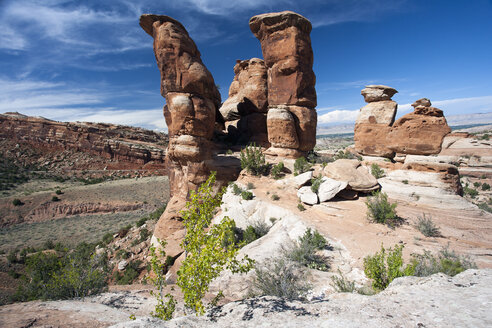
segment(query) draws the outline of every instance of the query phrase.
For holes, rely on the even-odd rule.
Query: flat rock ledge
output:
[[[148,317],[138,318],[134,321],[120,323],[111,327],[256,327],[409,327],[492,327],[492,269],[481,270],[468,270],[454,277],[438,274],[428,277],[407,277],[396,279],[385,291],[373,296],[344,293],[333,294],[324,299],[302,302],[296,301],[290,302],[274,297],[260,297],[230,303],[208,311],[204,317],[189,316],[177,318],[165,323]]]

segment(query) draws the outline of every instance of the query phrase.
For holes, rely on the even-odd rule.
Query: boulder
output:
[[[268,139],[273,147],[297,149],[299,146],[299,141],[296,129],[296,123],[293,116],[287,108],[283,107],[277,107],[273,108],[270,108],[267,115],[267,121]]]
[[[393,124],[396,115],[397,109],[397,103],[391,100],[386,100],[382,101],[373,102],[369,103],[360,109],[360,112],[356,120],[356,124],[366,123],[386,125],[389,126]]]
[[[323,171],[323,175],[329,178],[340,181],[346,181],[348,184],[348,188],[352,190],[368,193],[375,190],[379,189],[379,185],[377,179],[364,167],[361,164],[358,160],[344,159],[340,159],[328,164]]]
[[[368,85],[361,91],[361,95],[365,98],[363,99],[368,103],[372,102],[376,102],[388,100],[391,100],[392,96],[398,92],[397,90],[391,87],[383,85]]]
[[[293,178],[294,183],[296,188],[299,188],[310,182],[313,176],[313,171],[307,171],[309,172],[305,172],[294,177]]]
[[[318,203],[318,195],[314,192],[312,191],[310,186],[303,186],[305,187],[301,187],[297,192],[297,195],[301,202],[302,202],[309,205],[314,205]]]
[[[411,106],[415,108],[419,106],[430,107],[431,105],[431,101],[427,98],[422,98],[417,100],[411,105]]]
[[[348,183],[343,181],[339,181],[324,177],[323,181],[319,187],[318,193],[319,201],[322,202],[328,201],[335,197],[339,192],[347,187]]]
[[[117,267],[119,271],[121,271],[125,270],[128,264],[128,261],[126,260],[120,260],[122,261],[118,262],[118,266]]]

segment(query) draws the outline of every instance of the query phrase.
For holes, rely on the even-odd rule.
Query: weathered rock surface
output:
[[[324,177],[322,182],[319,187],[318,193],[319,201],[322,202],[328,201],[335,197],[339,192],[345,189],[348,185],[348,183],[344,181],[337,181],[333,179]]]
[[[293,181],[297,189],[303,186],[308,183],[312,179],[313,175],[313,171],[309,171],[300,174],[292,178]]]
[[[361,92],[368,104],[361,108],[355,124],[354,134],[355,150],[359,153],[364,155],[388,157],[393,157],[394,151],[387,146],[391,141],[387,139],[396,115],[397,109],[397,103],[390,99],[397,91],[390,87],[379,85],[368,85]]]
[[[99,155],[113,161],[117,161],[135,168],[147,167],[151,166],[157,169],[165,169],[166,146],[169,138],[164,134],[138,128],[118,125],[99,123],[72,123],[52,121],[41,117],[31,117],[16,113],[5,113],[0,115],[0,138],[28,143],[36,147],[44,147],[52,149],[71,150]]]
[[[302,202],[309,205],[314,205],[318,203],[318,195],[314,192],[312,191],[310,186],[305,186],[300,188],[297,192],[297,195],[301,202]]]
[[[361,95],[363,96],[365,101],[369,103],[382,101],[391,100],[392,96],[398,92],[397,90],[391,87],[383,85],[368,85],[361,91]]]
[[[489,301],[492,296],[492,272],[489,268],[481,270],[468,270],[454,277],[438,274],[428,277],[405,277],[396,279],[382,292],[373,296],[347,293],[343,294],[333,294],[326,298],[312,302],[288,301],[273,297],[261,297],[233,302],[211,310],[201,317],[193,315],[178,318],[165,322],[149,318],[143,318],[114,325],[113,328],[126,327],[274,327],[305,327],[307,322],[312,327],[416,327],[489,327],[492,323],[492,315],[489,309]]]
[[[268,103],[269,109],[267,119],[268,139],[272,146],[269,151],[271,154],[284,155],[290,154],[297,156],[314,148],[315,142],[317,115],[315,110],[316,104],[315,77],[312,67],[313,63],[313,54],[309,35],[312,28],[311,23],[301,15],[288,11],[266,14],[254,16],[250,20],[250,28],[253,33],[260,41],[265,62],[268,72]],[[282,151],[282,148],[292,149],[292,151]]]
[[[340,159],[328,164],[323,171],[323,175],[329,178],[339,181],[344,181],[348,183],[348,189],[367,193],[379,189],[378,180],[364,167],[361,164],[358,160]]]
[[[430,103],[427,98],[424,102],[420,100],[412,105],[416,105],[414,112],[405,115],[399,119],[394,123],[390,132],[387,137],[391,142],[388,146],[388,148],[398,153],[406,154],[427,155],[436,154],[440,152],[443,139],[451,130],[441,110],[433,107],[427,107],[419,104],[423,103],[425,104]]]

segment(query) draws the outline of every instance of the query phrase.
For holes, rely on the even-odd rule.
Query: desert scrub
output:
[[[252,269],[254,261],[246,256],[240,260],[236,259],[239,248],[236,244],[224,247],[228,232],[235,227],[234,221],[228,217],[224,217],[220,223],[212,225],[212,219],[216,210],[221,204],[223,190],[214,196],[213,187],[215,181],[216,173],[212,172],[209,178],[197,190],[191,192],[190,199],[185,208],[181,213],[186,234],[180,246],[185,252],[186,256],[178,272],[177,284],[183,293],[185,306],[195,311],[197,315],[204,313],[205,309],[203,298],[208,291],[210,283],[219,276],[222,271],[226,269],[230,270],[234,273],[245,273]]]
[[[273,194],[271,197],[272,200],[275,201],[279,200],[280,198],[281,197],[276,194]]]
[[[237,196],[242,195],[240,194],[244,191],[235,183],[230,184],[232,185],[232,190],[233,194]]]
[[[323,181],[323,176],[321,175],[317,176],[319,177],[315,177],[311,179],[311,189],[314,193],[318,193],[319,189],[320,186]]]
[[[255,175],[263,175],[267,174],[269,167],[265,160],[265,157],[261,150],[261,147],[257,147],[254,143],[241,150],[240,156],[241,168],[246,169],[248,173]]]
[[[372,256],[367,256],[364,260],[364,272],[368,278],[372,279],[372,286],[374,290],[379,291],[383,290],[396,278],[406,276],[413,275],[415,271],[415,265],[411,264],[404,266],[402,256],[403,245],[397,245],[393,248],[385,249],[381,244],[381,251]]]
[[[352,293],[356,291],[355,282],[349,280],[344,276],[340,270],[338,270],[338,276],[335,275],[331,277],[332,282],[331,284],[335,291],[339,292],[348,293]]]
[[[490,190],[490,185],[487,183],[483,183],[481,186],[482,191],[486,191]]]
[[[302,203],[298,203],[297,207],[299,211],[305,211],[306,209]]]
[[[436,273],[441,272],[450,276],[453,276],[466,270],[472,268],[476,268],[476,264],[468,257],[459,255],[445,247],[437,255],[433,255],[428,251],[424,251],[424,254],[412,254],[412,264],[414,267],[414,276],[428,276]]]
[[[431,216],[427,217],[426,218],[425,212],[422,216],[418,217],[418,221],[416,227],[424,236],[429,237],[437,237],[441,236],[439,228],[437,227],[433,221]]]
[[[311,286],[307,282],[307,274],[305,269],[283,257],[280,258],[268,259],[260,265],[255,265],[255,273],[250,286],[250,296],[265,296],[263,295],[275,296],[289,300],[303,299],[307,293],[311,290]]]
[[[358,155],[355,155],[347,150],[343,151],[344,150],[339,150],[337,154],[334,155],[333,160],[344,159],[355,159],[362,160],[362,157]]]
[[[13,198],[12,204],[15,206],[20,206],[25,204],[20,200],[21,199],[16,198],[14,200]]]
[[[116,272],[115,276],[115,280],[116,284],[121,285],[127,285],[132,284],[134,280],[138,277],[140,272],[139,268],[142,263],[142,261],[138,260],[136,261],[130,261],[123,272],[124,273]]]
[[[279,163],[273,166],[270,171],[271,176],[275,179],[279,179],[282,177],[282,173],[284,169],[284,164],[283,162],[279,162]]]
[[[312,231],[309,227],[305,232],[303,236],[299,237],[298,241],[291,247],[284,249],[284,254],[286,258],[308,268],[324,271],[328,271],[329,266],[325,257],[317,254],[317,251],[325,249],[328,245],[326,239],[317,231]]]
[[[410,182],[406,179],[404,180],[402,180],[403,185],[404,184],[408,184]]]
[[[59,200],[61,199],[56,196],[52,196],[51,202],[52,200],[52,202],[56,202],[61,201]]]
[[[250,200],[254,198],[252,197],[254,197],[252,192],[248,191],[242,191],[241,194],[242,199],[245,200]]]
[[[369,196],[365,203],[368,209],[367,216],[370,221],[382,224],[385,224],[391,227],[395,227],[397,225],[401,223],[402,219],[398,217],[395,210],[398,204],[389,202],[387,194],[378,191],[372,193],[372,196]]]
[[[478,194],[478,191],[475,189],[469,187],[468,182],[463,189],[463,191],[465,195],[469,195],[471,198],[475,198]]]
[[[165,210],[167,206],[167,203],[163,203],[165,204],[163,205],[148,215],[139,219],[136,223],[136,227],[140,227],[144,225],[147,222],[145,221],[154,220],[158,220]]]
[[[248,182],[247,184],[247,188],[248,190],[255,189],[255,186],[252,182]]]
[[[382,178],[384,175],[384,170],[380,168],[380,166],[378,164],[374,163],[371,166],[371,174],[377,179]],[[408,181],[407,182],[408,184]]]
[[[59,189],[58,189],[55,191],[56,195],[60,195],[64,193]]]
[[[312,166],[304,157],[300,157],[296,159],[294,165],[294,175],[296,176],[302,173],[306,172],[310,170]]]

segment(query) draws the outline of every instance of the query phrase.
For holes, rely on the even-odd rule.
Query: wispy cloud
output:
[[[318,123],[321,124],[337,123],[350,122],[355,122],[356,119],[359,112],[359,110],[334,110],[327,113],[318,116]]]

